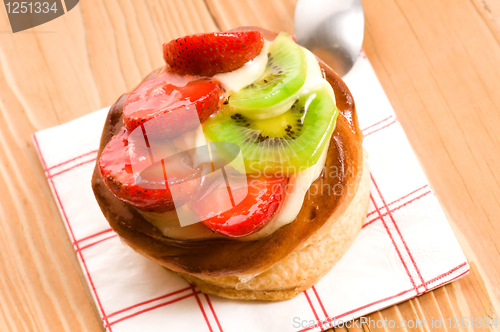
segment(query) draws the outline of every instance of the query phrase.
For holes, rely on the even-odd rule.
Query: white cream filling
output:
[[[268,224],[258,231],[245,237],[237,238],[238,240],[247,241],[259,239],[270,235],[283,226],[295,220],[302,207],[305,195],[311,185],[319,176],[325,164],[329,144],[326,144],[321,156],[316,164],[295,174],[290,176],[285,197],[279,210],[268,223]],[[139,211],[142,215],[166,236],[175,239],[225,238],[226,236],[213,232],[200,222],[180,228],[175,211],[170,211],[162,214]],[[264,71],[267,61],[267,53],[270,42],[266,41],[261,54],[241,68],[231,72],[216,75],[213,77],[220,81],[228,92],[236,92],[258,79]],[[297,94],[299,96],[307,93],[321,85],[327,88],[333,100],[335,101],[333,89],[327,81],[323,78],[321,69],[316,58],[309,50],[302,48],[306,55],[307,67],[306,81]],[[188,150],[195,146],[202,146],[206,141],[201,130],[192,131],[184,134],[174,140],[174,145],[181,150]],[[194,154],[193,158],[195,166],[210,161],[199,159]],[[190,209],[188,203],[182,207],[183,213],[193,213]]]
[[[309,93],[313,90],[321,86],[327,89],[335,104],[335,97],[333,89],[326,79],[323,77],[321,69],[317,60],[314,54],[308,50],[302,47],[302,49],[306,55],[307,68],[306,79],[302,87],[296,95],[301,96]]]
[[[268,58],[267,55],[271,42],[265,40],[261,53],[242,67],[236,70],[230,72],[218,74],[213,78],[221,82],[228,93],[233,93],[238,91],[256,81],[263,73],[266,67]]]
[[[238,239],[247,241],[256,240],[270,235],[283,226],[288,224],[295,220],[302,207],[305,196],[312,183],[319,177],[325,165],[329,143],[327,143],[317,163],[310,167],[290,176],[286,191],[286,194],[279,211],[275,214],[268,224],[258,231],[247,236]]]

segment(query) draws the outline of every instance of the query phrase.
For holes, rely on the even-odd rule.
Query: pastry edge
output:
[[[323,226],[301,246],[284,259],[278,262],[269,269],[257,275],[247,275],[216,277],[205,277],[171,270],[163,265],[168,270],[174,272],[199,288],[202,292],[226,298],[244,300],[254,300],[277,301],[290,299],[296,296],[301,292],[311,287],[330,271],[351,246],[358,234],[366,217],[369,204],[370,180],[366,154],[363,157],[363,172],[352,201],[342,215],[336,218],[332,216]]]

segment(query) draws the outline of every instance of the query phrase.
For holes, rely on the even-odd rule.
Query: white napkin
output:
[[[362,52],[355,66],[345,79],[356,101],[360,125],[365,135],[364,146],[368,152],[371,175],[371,203],[365,224],[354,244],[329,273],[314,286],[291,300],[274,303],[235,301],[204,294],[181,278],[141,256],[122,244],[103,216],[95,200],[90,183],[101,133],[108,107],[65,124],[34,133],[33,139],[64,221],[106,329],[110,331],[174,331],[181,330],[204,331],[319,331],[416,296],[468,274],[469,266],[426,179],[386,96],[366,56]]]

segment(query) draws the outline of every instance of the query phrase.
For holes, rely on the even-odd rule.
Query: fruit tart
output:
[[[244,27],[226,32],[197,34],[176,39],[163,45],[164,66],[148,75],[132,92],[122,95],[110,109],[103,131],[98,158],[92,180],[93,191],[105,217],[126,245],[181,276],[204,292],[235,299],[258,300],[282,300],[291,298],[314,284],[332,268],[353,242],[360,229],[368,208],[369,177],[353,98],[345,84],[337,74],[309,51],[296,44],[291,36],[283,32],[278,34],[258,27]]]

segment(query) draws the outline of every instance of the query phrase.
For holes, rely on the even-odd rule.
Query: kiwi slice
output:
[[[238,145],[241,149],[247,173],[256,173],[275,174],[288,176],[316,164],[322,152],[334,129],[338,111],[326,87],[322,86],[315,90],[295,100],[289,110],[284,113],[272,118],[260,120],[253,120],[242,114],[229,112],[223,109],[204,123],[203,129],[208,139],[214,142],[229,142]]]
[[[307,67],[306,56],[304,52],[293,40],[287,33],[281,32],[271,44],[268,51],[268,61],[262,76],[253,83],[230,96],[229,105],[233,112],[241,114],[250,119],[262,119],[274,117],[288,111],[296,98],[296,94],[304,84],[306,77]]]

